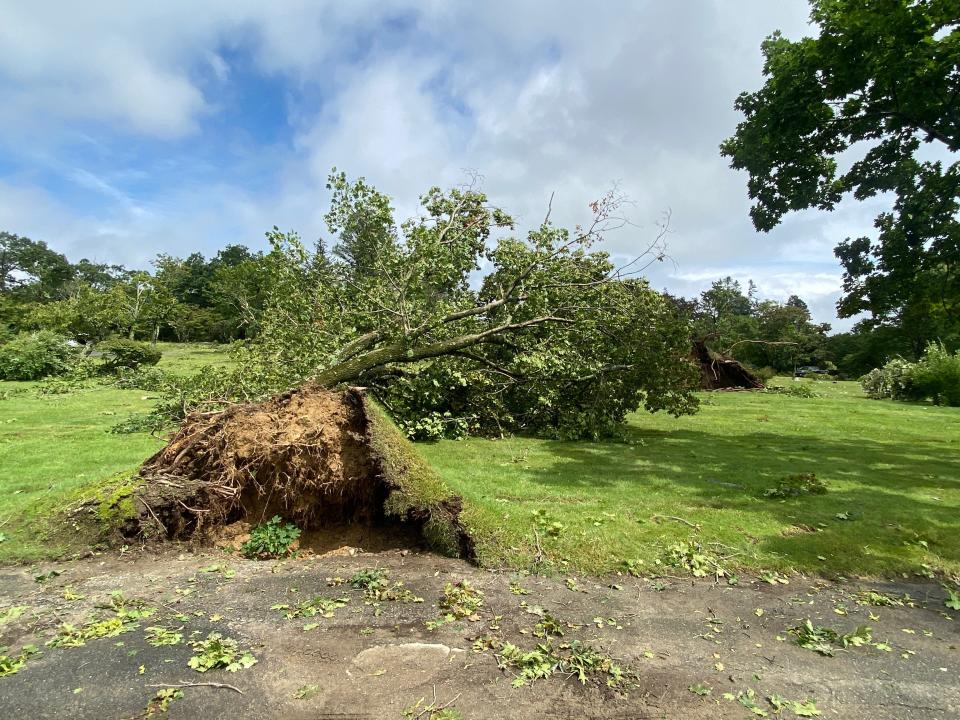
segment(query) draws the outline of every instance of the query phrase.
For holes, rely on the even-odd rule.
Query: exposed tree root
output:
[[[763,382],[746,367],[731,357],[712,351],[707,347],[705,338],[693,341],[693,356],[700,365],[701,369],[701,388],[707,390],[730,389],[764,389]]]
[[[450,554],[473,557],[473,545],[460,520],[462,500],[448,491],[441,480],[376,405],[358,389],[336,392],[316,386],[307,386],[275,396],[262,403],[232,406],[220,413],[190,416],[165,447],[145,462],[140,473],[144,481],[135,498],[143,534],[201,541],[209,538],[223,525],[243,519],[255,524],[277,513],[307,530],[339,523],[377,523],[389,518],[418,524],[430,545]]]

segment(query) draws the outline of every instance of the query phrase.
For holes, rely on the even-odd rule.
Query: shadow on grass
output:
[[[937,557],[955,567],[960,563],[960,459],[948,444],[933,442],[881,442],[865,439],[853,441],[759,432],[730,436],[688,430],[662,431],[630,427],[626,443],[549,443],[549,452],[557,459],[551,466],[531,473],[530,479],[563,492],[589,487],[605,489],[612,497],[637,498],[663,490],[683,503],[682,507],[662,509],[663,514],[689,514],[688,520],[703,524],[704,536],[735,532],[759,552],[780,556],[791,566],[802,569],[842,572],[890,573],[916,567]],[[784,476],[811,471],[827,484],[828,493],[783,500],[762,498],[763,492]],[[749,514],[778,523],[778,532],[759,532],[741,519]],[[736,511],[725,519],[721,511]]]

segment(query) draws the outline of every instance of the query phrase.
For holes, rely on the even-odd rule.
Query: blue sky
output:
[[[808,299],[817,319],[845,327],[833,314],[842,275],[831,248],[846,236],[868,233],[878,205],[848,204],[834,214],[805,213],[792,217],[768,235],[754,233],[747,216],[746,177],[729,169],[716,148],[738,122],[732,106],[737,93],[760,85],[760,40],[778,27],[792,38],[809,32],[803,0],[713,0],[582,3],[329,2],[294,0],[269,4],[244,0],[67,3],[0,0],[0,89],[6,110],[0,115],[0,229],[42,239],[68,255],[145,267],[158,252],[211,254],[228,242],[263,247],[263,233],[273,225],[297,230],[308,240],[324,235],[325,177],[332,166],[366,178],[393,196],[400,220],[416,211],[417,196],[431,186],[457,184],[472,170],[482,175],[484,190],[528,226],[542,218],[549,196],[555,192],[553,219],[569,225],[588,219],[587,205],[616,183],[633,201],[629,214],[638,227],[610,236],[607,248],[624,258],[649,241],[664,210],[671,211],[670,262],[651,270],[654,285],[692,296],[721,275],[755,279],[763,296],[782,300],[794,292]]]

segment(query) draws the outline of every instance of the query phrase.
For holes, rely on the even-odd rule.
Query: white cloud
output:
[[[227,121],[232,110],[215,97],[216,87],[234,81],[229,52],[250,52],[260,70],[309,98],[288,109],[294,135],[273,160],[282,171],[267,192],[246,190],[240,182],[184,181],[157,189],[147,201],[130,200],[122,175],[139,169],[118,167],[109,177],[73,167],[72,181],[84,183],[112,202],[108,209],[80,211],[44,191],[36,179],[7,178],[0,204],[0,224],[18,232],[31,232],[75,251],[95,246],[126,262],[140,261],[158,252],[214,251],[225,242],[254,242],[273,224],[300,229],[309,240],[323,233],[324,180],[331,165],[361,175],[394,196],[401,216],[413,212],[417,196],[432,185],[458,183],[467,168],[480,172],[492,197],[529,225],[539,221],[554,190],[554,220],[568,225],[585,220],[588,204],[616,182],[634,201],[630,217],[642,227],[610,238],[610,249],[624,258],[649,239],[663,210],[672,210],[671,254],[678,263],[653,270],[653,283],[692,294],[718,276],[745,272],[773,297],[797,293],[810,299],[821,319],[831,321],[841,273],[831,249],[842,237],[868,232],[876,207],[857,207],[832,216],[810,213],[792,218],[766,236],[755,232],[747,219],[746,177],[729,169],[717,148],[739,120],[732,103],[739,91],[760,86],[760,40],[777,27],[793,38],[805,32],[805,0],[677,3],[623,1],[602,4],[517,2],[465,3],[291,1],[271,4],[246,0],[169,1],[162,4],[17,2],[0,0],[5,12],[0,31],[0,86],[7,107],[0,128],[8,142],[56,155],[59,144],[112,130],[132,137],[181,138],[197,132],[203,119],[219,112]]]

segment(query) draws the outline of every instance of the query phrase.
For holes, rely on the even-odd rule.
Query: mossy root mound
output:
[[[452,494],[378,406],[356,388],[338,392],[314,386],[306,386],[273,397],[259,404],[236,405],[216,414],[196,414],[188,418],[166,446],[146,461],[140,472],[143,482],[135,496],[140,528],[145,534],[175,539],[209,540],[223,524],[281,515],[307,530],[342,523],[380,523],[391,520],[417,524],[428,546],[453,556],[473,557],[473,545],[459,518],[462,507],[461,497]]]

